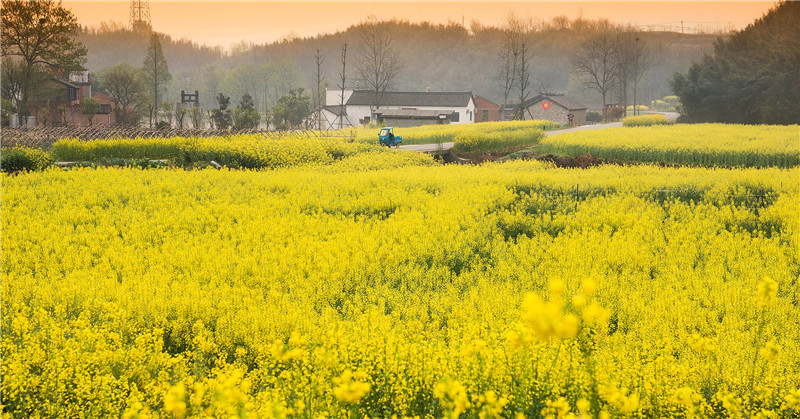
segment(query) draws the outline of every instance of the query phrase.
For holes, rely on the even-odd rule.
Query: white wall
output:
[[[325,104],[326,106],[339,105],[342,103],[341,98],[342,91],[339,89],[326,88],[326,99]],[[344,104],[348,101],[353,92],[353,89],[344,89]]]
[[[449,107],[435,106],[431,107],[419,106],[413,108],[420,110],[447,110],[454,111],[459,113],[459,122],[450,122],[454,124],[474,123],[475,117],[475,103],[471,98],[468,105],[463,107]],[[351,123],[356,126],[359,124],[359,120],[371,116],[371,110],[369,106],[365,105],[349,105],[347,108],[348,117]],[[414,106],[382,106],[378,109],[384,109],[399,110],[403,108],[410,108]]]

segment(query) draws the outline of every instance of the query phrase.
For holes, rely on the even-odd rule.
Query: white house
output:
[[[377,101],[375,92],[370,90],[344,90],[345,108],[341,108],[341,90],[329,89],[326,92],[326,106],[322,109],[323,128],[338,128],[341,120],[345,126],[354,126],[373,121],[395,126],[410,126],[447,123],[456,124],[473,123],[475,119],[475,102],[471,92],[385,92]],[[375,103],[381,103],[376,109]]]

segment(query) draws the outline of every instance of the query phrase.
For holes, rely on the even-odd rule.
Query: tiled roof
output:
[[[345,115],[346,113],[346,106],[338,105],[326,105],[328,106],[323,106],[323,109],[335,115],[340,116]],[[317,110],[313,111],[316,112]]]
[[[551,102],[555,103],[564,108],[568,110],[576,110],[587,109],[587,107],[578,102],[571,98],[564,95],[546,95],[540,94],[526,101],[526,107],[529,107],[544,100],[547,100]]]
[[[380,101],[380,106],[401,106],[448,107],[463,107],[467,106],[472,98],[472,92],[385,92]],[[363,105],[370,106],[375,104],[375,92],[370,90],[355,90],[349,99],[346,105]]]
[[[385,118],[410,119],[437,119],[441,115],[450,115],[455,112],[451,110],[381,110],[374,112],[374,113]]]

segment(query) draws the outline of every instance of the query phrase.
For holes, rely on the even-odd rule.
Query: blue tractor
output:
[[[389,147],[398,147],[402,141],[402,137],[393,135],[393,127],[385,127],[380,130],[379,136],[379,144]]]

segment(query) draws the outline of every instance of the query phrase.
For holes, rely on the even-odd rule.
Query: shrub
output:
[[[7,150],[4,150],[0,159],[0,169],[5,172],[24,171],[32,171],[41,170],[51,165],[52,161],[49,155],[42,150],[25,147],[19,147]]]
[[[636,108],[637,111],[648,111],[649,109],[649,107],[645,105],[637,105]],[[631,112],[635,109],[634,108],[631,104],[630,106],[627,106],[626,110],[630,112]]]
[[[667,119],[664,115],[660,114],[654,114],[650,115],[646,115],[634,116],[627,117],[623,119],[623,126],[626,127],[651,126],[656,125],[664,125],[668,123]]]

